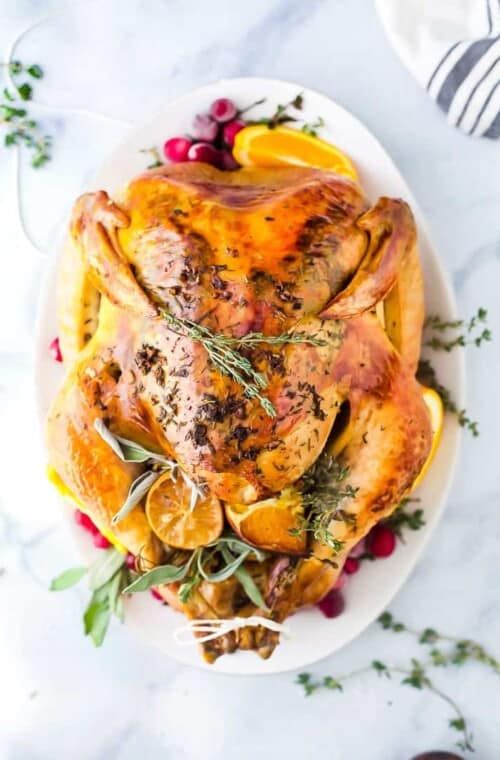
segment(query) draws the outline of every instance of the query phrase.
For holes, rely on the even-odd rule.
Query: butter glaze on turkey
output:
[[[252,504],[297,482],[330,443],[335,421],[343,402],[349,402],[351,436],[339,459],[350,468],[349,483],[359,490],[345,508],[357,517],[354,525],[332,520],[331,533],[345,544],[333,568],[331,548],[312,541],[306,557],[293,561],[294,574],[272,609],[274,618],[282,619],[302,605],[317,602],[333,584],[351,547],[381,518],[388,515],[412,485],[428,454],[432,432],[415,374],[419,354],[423,312],[423,292],[412,213],[403,201],[381,198],[371,210],[359,185],[328,171],[309,169],[244,169],[226,173],[196,162],[163,167],[135,178],[116,205],[102,192],[84,195],[74,205],[68,244],[62,261],[59,295],[60,338],[67,374],[49,416],[48,435],[51,462],[61,478],[101,523],[110,526],[141,466],[122,463],[94,430],[94,419],[103,418],[113,432],[173,457],[195,481],[201,482],[224,502]],[[158,310],[237,338],[256,331],[273,337],[291,329],[314,335],[326,344],[259,345],[244,353],[269,382],[263,393],[273,404],[277,416],[269,417],[256,399],[246,399],[242,387],[214,368],[203,344],[172,332]],[[140,505],[111,530],[133,552],[160,564],[163,550]],[[201,596],[207,603],[180,604],[170,588],[164,587],[167,598],[191,617],[234,615],[235,578],[222,584],[201,584]],[[254,648],[267,657],[276,643],[277,634],[243,629],[208,645],[210,658],[238,647]],[[383,298],[391,322],[386,332],[374,312]],[[273,562],[265,562],[264,586],[271,592]]]

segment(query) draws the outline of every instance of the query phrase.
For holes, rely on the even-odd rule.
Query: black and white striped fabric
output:
[[[377,0],[377,8],[386,33],[400,57],[444,112],[449,123],[475,137],[500,138],[500,0]]]

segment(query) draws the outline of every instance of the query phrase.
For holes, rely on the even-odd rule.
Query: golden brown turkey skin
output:
[[[49,416],[48,433],[51,462],[61,477],[103,525],[110,525],[138,469],[121,463],[92,428],[96,417],[104,419],[114,432],[174,457],[195,480],[203,480],[223,501],[250,503],[297,482],[325,448],[342,402],[349,401],[351,411],[350,437],[340,456],[350,469],[349,482],[359,491],[346,507],[356,517],[347,526],[337,520],[329,528],[346,546],[336,561],[340,569],[349,547],[396,504],[411,485],[429,451],[431,431],[428,417],[413,375],[418,360],[423,312],[423,295],[414,224],[410,209],[401,201],[381,198],[372,210],[358,185],[327,171],[308,169],[243,169],[229,174],[200,164],[180,164],[144,174],[130,184],[117,207],[104,192],[84,195],[75,203],[68,246],[62,264],[59,309],[61,344],[68,372]],[[246,351],[247,358],[268,380],[263,392],[276,409],[276,417],[268,416],[257,399],[246,399],[242,387],[216,369],[201,343],[171,331],[160,310],[235,338],[259,331],[270,337],[292,330],[322,339],[323,346],[306,343],[275,346],[264,343]],[[332,557],[327,546],[312,544],[314,558],[299,561],[295,578],[273,612],[281,619],[300,605],[315,602],[328,590],[339,571],[323,561]],[[112,530],[133,552],[144,546],[153,563],[160,551],[140,505]],[[191,615],[227,616],[226,604],[219,603],[222,589],[206,590],[207,601],[185,609]],[[383,298],[390,307],[387,334],[371,312]]]

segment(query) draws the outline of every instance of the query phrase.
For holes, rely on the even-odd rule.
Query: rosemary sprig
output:
[[[342,550],[344,543],[334,538],[329,528],[331,521],[336,520],[342,521],[354,526],[356,517],[341,507],[344,501],[356,496],[358,489],[344,483],[349,474],[349,468],[340,464],[331,456],[323,453],[314,464],[305,474],[302,479],[302,503],[306,513],[300,525],[296,528],[290,529],[290,535],[299,536],[306,532],[310,532],[316,540],[327,545],[337,554]]]
[[[492,336],[491,332],[488,328],[482,327],[487,321],[487,310],[480,307],[472,318],[468,320],[443,321],[439,315],[430,315],[425,319],[424,327],[438,333],[444,333],[450,330],[457,330],[462,329],[462,332],[449,339],[442,338],[438,335],[434,335],[424,344],[436,350],[442,350],[449,352],[454,348],[458,346],[474,345],[479,348],[484,342],[492,341]],[[471,333],[478,328],[481,330],[477,335],[471,335]]]
[[[241,386],[247,398],[257,399],[268,416],[275,417],[277,412],[269,399],[262,395],[262,390],[267,387],[267,380],[262,373],[256,371],[247,357],[240,353],[239,347],[250,347],[262,344],[273,345],[282,345],[288,343],[308,343],[314,345],[324,345],[325,341],[314,336],[298,332],[287,332],[277,336],[266,336],[261,333],[250,333],[240,338],[236,338],[220,333],[215,334],[206,327],[186,319],[177,317],[161,309],[161,315],[168,325],[172,332],[199,342],[203,345],[215,367],[223,374],[229,377]]]
[[[0,63],[0,67],[6,68],[14,79],[14,90],[3,87],[3,99],[0,103],[0,125],[6,125],[4,140],[5,148],[23,144],[32,151],[31,164],[35,168],[39,168],[50,160],[51,137],[42,133],[36,121],[29,117],[25,102],[31,100],[33,92],[33,86],[29,81],[17,82],[17,77],[23,74],[37,80],[43,78],[43,71],[38,64],[27,66],[19,61]]]
[[[418,366],[416,378],[423,384],[435,390],[441,398],[445,410],[456,416],[458,424],[468,430],[475,437],[479,436],[478,422],[471,420],[465,409],[459,409],[453,399],[449,390],[439,382],[435,370],[428,359],[421,359]]]

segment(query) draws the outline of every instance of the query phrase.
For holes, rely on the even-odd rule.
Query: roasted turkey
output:
[[[301,606],[316,603],[334,584],[349,550],[381,519],[388,516],[411,487],[430,451],[431,425],[416,377],[423,317],[423,292],[414,221],[406,202],[381,197],[372,209],[358,184],[325,170],[303,168],[247,169],[226,173],[203,164],[189,163],[159,168],[137,177],[114,203],[104,191],[81,196],[75,204],[61,270],[59,293],[59,326],[66,376],[48,417],[48,437],[51,466],[98,523],[109,528],[146,567],[162,564],[171,550],[152,527],[141,502],[115,526],[110,522],[127,497],[131,483],[146,465],[122,462],[96,431],[95,421],[100,418],[112,432],[169,457],[220,506],[220,531],[232,528],[248,543],[267,552],[265,562],[245,562],[269,607],[258,612],[281,622]],[[220,583],[202,582],[184,604],[177,599],[178,583],[160,587],[166,601],[192,618],[230,617],[257,612],[235,575]],[[254,394],[217,364],[196,332],[197,325],[208,335],[228,338],[237,353],[264,381]],[[248,626],[203,645],[208,660],[238,648],[251,648],[268,657],[277,643],[277,633]],[[318,515],[318,499],[311,498],[311,472],[329,477],[325,462],[341,474],[345,490],[337,489],[335,508]],[[262,510],[244,534],[237,519],[260,502],[280,507]],[[316,529],[311,531],[310,506],[315,503]]]

